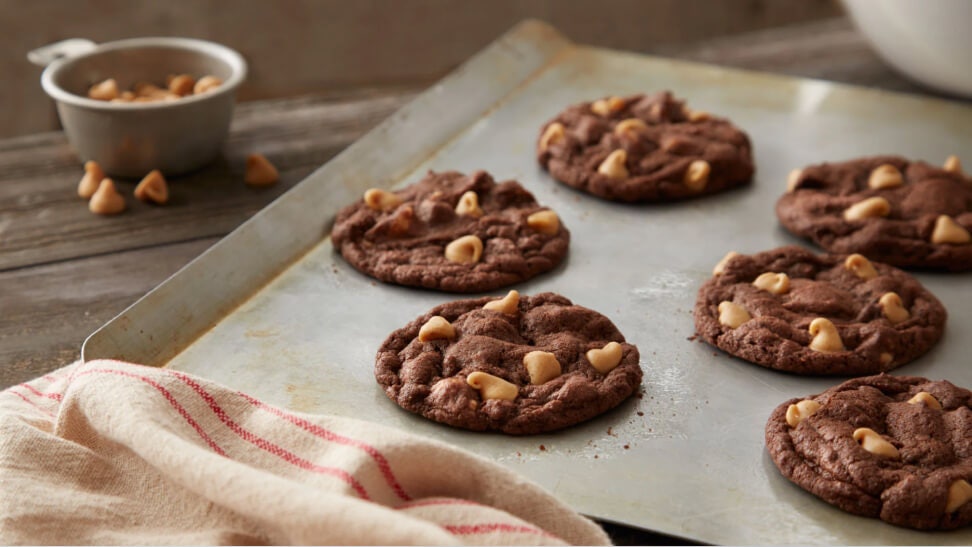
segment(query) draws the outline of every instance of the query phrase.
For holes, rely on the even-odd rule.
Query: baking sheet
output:
[[[779,227],[772,210],[792,167],[868,154],[894,153],[938,163],[950,153],[972,159],[972,109],[960,104],[811,81],[738,71],[573,45],[544,24],[522,24],[268,208],[85,341],[83,359],[119,358],[161,365],[198,374],[293,410],[341,415],[391,425],[464,447],[534,479],[584,514],[706,542],[737,544],[972,544],[972,531],[920,533],[845,514],[782,479],[763,447],[763,427],[771,409],[788,398],[818,393],[842,380],[838,378],[804,378],[771,371],[731,358],[695,340],[691,313],[698,287],[727,250],[749,253],[798,242]],[[401,186],[417,180],[428,169],[469,171],[485,167],[499,179],[516,178],[559,215],[573,235],[567,263],[553,272],[516,287],[522,294],[553,290],[607,315],[642,353],[643,393],[603,417],[558,433],[520,438],[455,430],[402,411],[385,397],[372,377],[375,352],[387,334],[454,295],[383,285],[358,273],[337,256],[325,234],[336,210],[372,186]],[[748,132],[754,143],[757,171],[752,187],[702,199],[663,206],[610,204],[556,184],[535,162],[533,152],[539,126],[568,104],[600,96],[673,89],[693,107],[728,116]],[[943,341],[924,358],[897,371],[972,386],[967,358],[972,352],[969,276],[924,274],[917,276],[948,306],[950,317]],[[405,150],[386,148],[407,135]]]

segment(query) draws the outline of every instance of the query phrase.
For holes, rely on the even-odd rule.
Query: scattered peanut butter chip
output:
[[[402,199],[397,195],[391,192],[376,188],[370,188],[364,194],[363,199],[365,203],[370,209],[378,211],[387,211],[395,208],[402,203]]]
[[[711,166],[706,160],[694,160],[688,167],[683,176],[683,184],[693,192],[701,192],[706,187],[711,171]]]
[[[619,97],[613,96],[605,99],[596,100],[591,104],[590,108],[592,112],[600,116],[607,116],[622,109],[625,104],[624,100]]]
[[[264,156],[258,153],[253,153],[248,156],[246,160],[246,166],[244,180],[247,184],[254,186],[267,186],[276,183],[279,179],[279,173],[272,163]]]
[[[158,204],[165,204],[168,200],[168,189],[167,184],[162,174],[159,170],[153,170],[144,177],[135,188],[134,193],[135,197],[140,200],[146,202],[152,202]]]
[[[92,196],[89,202],[89,210],[95,214],[104,215],[111,215],[123,212],[126,208],[126,203],[124,197],[116,189],[113,181],[109,178],[104,178],[100,183],[97,190]]]
[[[77,190],[78,195],[82,198],[86,199],[90,199],[98,189],[101,181],[106,178],[105,174],[98,163],[93,160],[89,160],[84,165],[85,173],[79,183]]]
[[[465,215],[477,218],[482,217],[484,213],[480,206],[476,192],[470,190],[462,194],[455,208],[456,215]]]
[[[937,217],[931,237],[931,242],[935,244],[964,244],[972,241],[972,237],[968,231],[961,225],[948,215],[941,215]]]

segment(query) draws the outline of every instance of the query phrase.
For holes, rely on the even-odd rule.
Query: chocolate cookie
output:
[[[496,183],[485,171],[478,171],[468,176],[455,172],[430,173],[420,181],[396,192],[369,189],[361,201],[346,207],[338,213],[331,235],[334,246],[350,264],[364,273],[386,282],[453,292],[479,292],[518,283],[555,268],[564,258],[568,249],[570,234],[561,224],[556,213],[537,204],[532,194],[515,181]]]
[[[475,431],[495,430],[514,435],[541,433],[567,427],[606,412],[633,394],[642,380],[638,348],[627,342],[610,319],[552,292],[523,298],[514,290],[503,298],[489,297],[451,302],[438,306],[392,334],[384,341],[376,357],[375,376],[389,398],[406,410],[438,422]]]
[[[769,368],[806,375],[865,375],[889,370],[913,360],[928,351],[942,336],[947,314],[941,303],[912,276],[891,266],[869,261],[861,255],[816,255],[797,246],[789,246],[748,256],[730,252],[714,269],[713,276],[700,288],[694,313],[697,332],[706,341],[735,356]]]
[[[780,221],[792,233],[809,239],[830,252],[862,254],[872,259],[903,267],[959,271],[972,269],[972,179],[962,173],[958,160],[952,155],[942,169],[919,161],[912,162],[896,156],[878,156],[837,163],[814,165],[791,173],[788,192],[779,199],[775,210]]]
[[[807,399],[791,399],[774,410],[766,425],[765,440],[771,457],[786,478],[825,501],[853,514],[878,518],[892,524],[923,530],[943,530],[959,528],[972,521],[972,392],[945,381],[932,381],[917,377],[881,375],[851,380]]]
[[[571,106],[543,127],[536,150],[539,162],[556,179],[568,185],[605,199],[628,202],[658,202],[679,200],[717,192],[749,183],[754,173],[750,142],[747,135],[726,120],[701,111],[692,111],[666,91],[650,96],[611,97]]]

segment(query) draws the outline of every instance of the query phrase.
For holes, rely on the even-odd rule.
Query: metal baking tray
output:
[[[400,428],[466,448],[537,481],[579,511],[595,517],[706,542],[737,544],[972,544],[972,528],[952,533],[921,533],[846,514],[804,492],[782,477],[764,450],[763,427],[772,408],[788,398],[821,392],[842,379],[798,377],[753,366],[696,341],[691,313],[698,287],[727,250],[749,253],[797,242],[779,227],[772,210],[792,167],[868,154],[897,153],[938,163],[953,153],[972,160],[972,109],[961,104],[827,83],[734,70],[575,45],[543,23],[528,21],[517,26],[89,337],[83,346],[83,359],[116,358],[195,373],[293,410],[354,417]],[[559,433],[525,437],[472,433],[446,427],[402,411],[385,397],[373,378],[374,356],[386,335],[436,305],[460,296],[381,284],[356,272],[335,253],[327,236],[336,211],[369,188],[408,185],[429,169],[469,171],[485,167],[499,179],[516,178],[559,214],[574,236],[565,265],[516,288],[527,294],[553,290],[609,316],[642,354],[643,393],[606,415]],[[534,145],[540,125],[568,104],[601,96],[671,89],[693,107],[728,116],[750,134],[758,171],[752,187],[695,200],[660,206],[612,204],[574,191],[552,180],[534,161]],[[972,386],[971,350],[972,298],[967,275],[919,274],[919,278],[950,308],[945,338],[927,356],[897,371]]]

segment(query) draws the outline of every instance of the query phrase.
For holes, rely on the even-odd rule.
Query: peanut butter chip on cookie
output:
[[[826,353],[844,351],[845,347],[841,338],[834,324],[829,320],[825,318],[816,318],[809,325],[809,332],[812,337],[809,348],[814,351]]]
[[[548,210],[543,210],[530,214],[527,218],[527,223],[529,227],[541,233],[548,235],[554,235],[558,233],[560,226],[559,217],[554,211]]]
[[[589,350],[586,354],[587,359],[596,370],[602,374],[606,374],[618,366],[622,358],[622,346],[616,342],[610,342],[602,348]]]
[[[967,230],[952,218],[946,215],[941,215],[937,217],[931,238],[931,242],[937,244],[964,244],[969,243],[972,238]]]
[[[542,151],[549,150],[550,146],[559,144],[565,142],[566,138],[565,127],[560,122],[554,122],[547,126],[540,138],[539,146]]]
[[[972,485],[964,479],[960,479],[955,481],[950,485],[947,497],[946,508],[946,513],[952,513],[967,503],[972,499]]]
[[[629,177],[629,172],[625,164],[627,155],[624,150],[619,149],[611,152],[599,166],[597,172],[611,179],[622,179]]]
[[[784,273],[766,272],[757,277],[753,282],[753,286],[771,293],[778,295],[788,293],[790,286],[790,278]]]
[[[942,407],[939,401],[933,396],[930,393],[922,391],[913,396],[912,398],[907,401],[910,404],[918,404],[934,410],[941,410]]]
[[[903,177],[899,169],[890,164],[883,164],[871,171],[868,181],[868,186],[873,189],[885,189],[900,186],[904,183]]]
[[[855,430],[852,435],[853,439],[859,443],[864,450],[876,455],[892,459],[900,459],[900,455],[897,448],[872,429],[864,427]]]
[[[723,301],[718,305],[719,317],[719,323],[733,330],[751,319],[751,315],[744,307],[729,301]]]
[[[962,165],[959,158],[954,155],[950,155],[946,160],[944,164],[944,170],[955,173],[962,173]]]
[[[858,254],[853,254],[845,258],[844,267],[852,272],[858,277],[865,280],[872,279],[878,275],[876,270],[868,259],[862,255]]]
[[[548,381],[561,375],[562,367],[554,354],[549,352],[541,351],[533,351],[526,354],[523,359],[523,363],[529,374],[531,384],[536,385],[540,385]]]
[[[791,428],[795,428],[804,420],[819,410],[821,406],[819,403],[811,399],[807,399],[788,406],[785,418],[787,423]]]
[[[500,312],[507,315],[514,315],[517,313],[520,296],[517,290],[510,290],[506,296],[501,299],[488,302],[482,307],[485,309]]]
[[[459,238],[451,242],[446,246],[444,254],[446,259],[452,262],[463,264],[474,264],[479,262],[484,248],[482,240],[474,235],[468,235]]]
[[[483,399],[506,400],[515,400],[519,391],[516,385],[496,376],[478,371],[470,374],[467,378],[467,384],[478,390]]]

